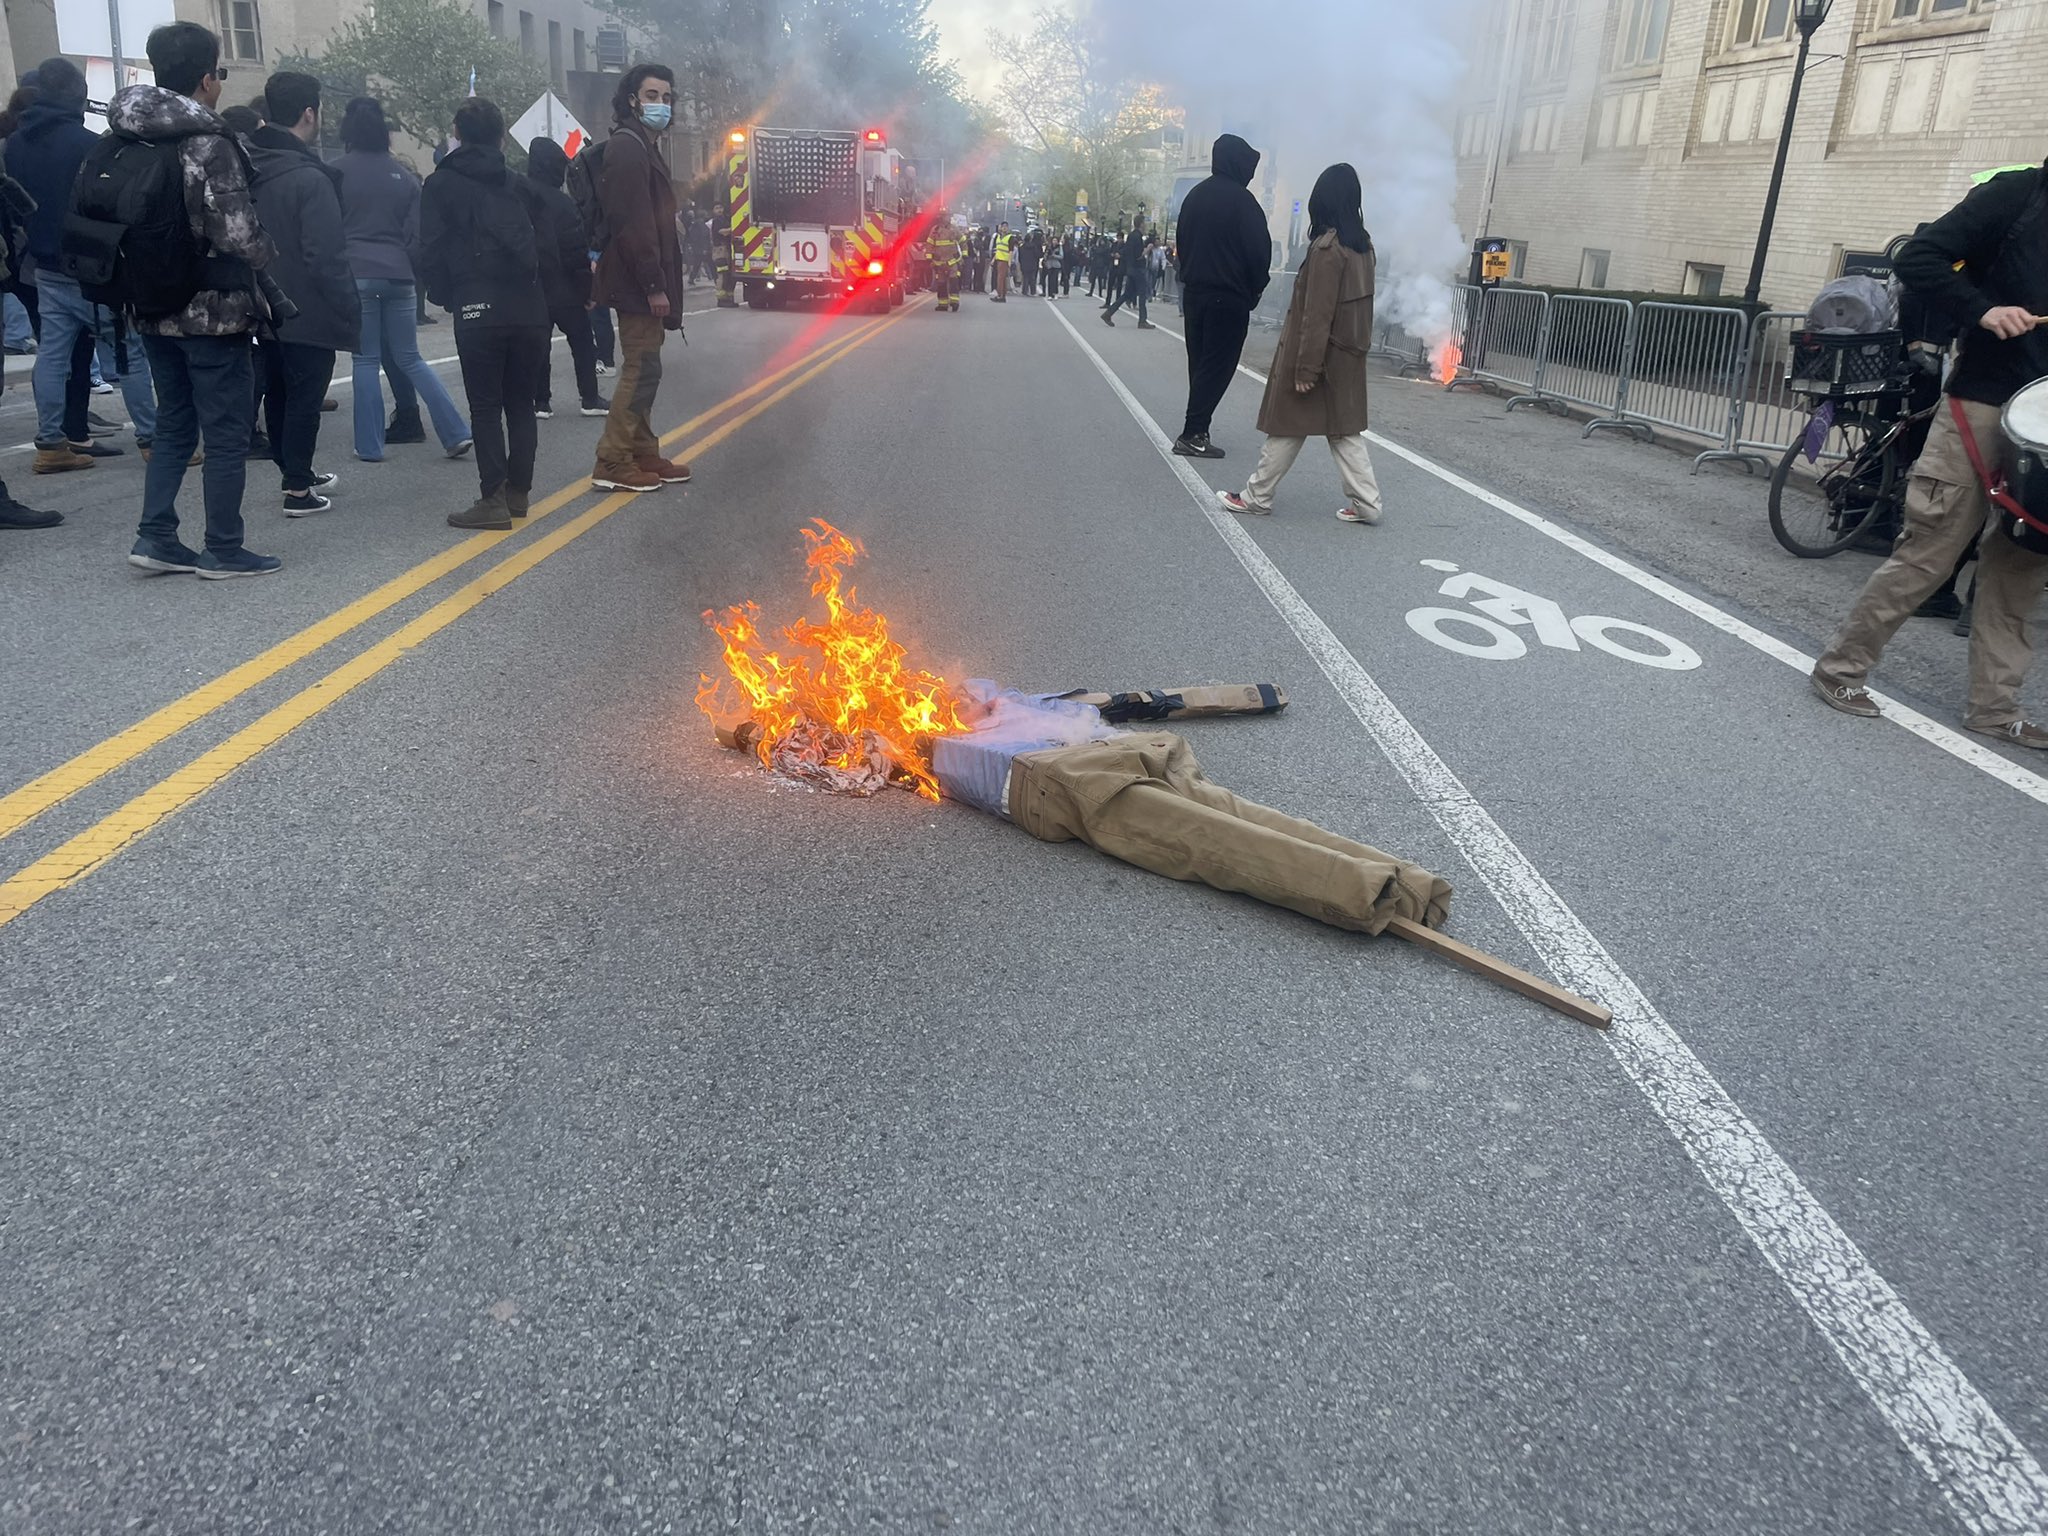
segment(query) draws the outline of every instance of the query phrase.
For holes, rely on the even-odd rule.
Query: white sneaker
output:
[[[1381,511],[1377,507],[1360,511],[1348,503],[1336,510],[1336,519],[1349,523],[1376,525],[1381,521]]]
[[[91,386],[91,394],[98,396],[110,395],[115,392],[115,386],[110,382],[103,380]]]

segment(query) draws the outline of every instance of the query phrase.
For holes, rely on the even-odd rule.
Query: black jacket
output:
[[[413,260],[430,300],[454,311],[458,325],[549,327],[548,307],[540,276],[537,229],[543,218],[535,184],[510,172],[499,149],[463,144],[443,159],[422,188],[419,247]]]
[[[1269,280],[1271,240],[1264,212],[1248,188],[1261,154],[1236,134],[1223,134],[1212,145],[1212,174],[1188,192],[1180,210],[1178,228],[1179,274],[1187,289],[1227,293],[1248,310],[1256,306]]]
[[[2001,340],[1979,326],[1984,313],[1995,307],[2017,305],[2036,315],[2048,313],[2048,167],[2000,174],[1972,191],[1961,203],[1913,237],[1900,252],[1895,268],[1903,284],[1964,327],[1961,355],[1947,384],[1949,394],[1991,405],[2003,405],[2021,386],[2048,374],[2048,327],[2039,327],[2012,341]]]
[[[355,351],[359,338],[360,303],[346,257],[341,205],[336,187],[337,176],[295,136],[267,125],[250,136],[251,190],[257,215],[277,250],[266,271],[298,308],[299,314],[275,326],[280,341],[341,351]]]
[[[539,137],[529,146],[527,180],[537,201],[538,215],[535,221],[539,274],[549,310],[582,309],[591,301],[592,284],[588,237],[574,200],[564,189],[568,160],[564,151],[551,140]]]

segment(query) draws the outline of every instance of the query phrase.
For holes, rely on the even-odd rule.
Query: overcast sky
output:
[[[987,97],[995,70],[983,40],[990,25],[1004,25],[1006,29],[1018,27],[1020,17],[1028,20],[1028,14],[1017,5],[1003,0],[930,0],[929,15],[940,31],[942,52],[957,63],[971,92]]]

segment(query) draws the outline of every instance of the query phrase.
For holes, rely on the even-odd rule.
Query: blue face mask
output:
[[[670,124],[672,112],[671,105],[664,103],[643,103],[640,107],[642,122],[655,131],[665,130]]]

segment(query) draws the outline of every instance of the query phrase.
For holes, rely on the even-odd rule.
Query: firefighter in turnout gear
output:
[[[935,215],[925,242],[925,248],[931,266],[932,282],[937,298],[936,310],[959,312],[960,304],[958,291],[961,261],[961,245],[959,236],[945,210],[940,208]]]

